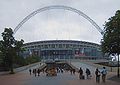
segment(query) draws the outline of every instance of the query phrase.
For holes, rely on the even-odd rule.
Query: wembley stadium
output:
[[[54,59],[52,60],[59,59],[83,59],[81,60],[88,59],[101,59],[103,58],[101,50],[100,50],[101,48],[99,44],[88,42],[83,41],[69,40],[48,40],[44,41],[40,41],[25,43],[23,47],[23,48],[27,49],[24,52],[24,56],[33,55],[40,57],[40,58],[45,60],[48,59]]]

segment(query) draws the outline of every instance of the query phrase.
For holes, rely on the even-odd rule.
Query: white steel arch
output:
[[[52,9],[63,9],[71,11],[76,13],[80,15],[86,19],[94,26],[95,26],[96,29],[103,35],[104,32],[103,31],[92,19],[81,11],[74,8],[68,6],[58,5],[50,5],[52,6],[47,6],[36,10],[31,13],[22,20],[15,28],[13,32],[14,32],[14,34],[17,32],[20,27],[32,17],[41,12]]]

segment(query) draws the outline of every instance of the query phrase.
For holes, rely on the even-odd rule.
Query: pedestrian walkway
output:
[[[7,75],[0,76],[0,85],[96,85],[95,79],[94,72],[95,67],[82,63],[78,62],[70,62],[77,67],[82,67],[84,69],[87,67],[89,67],[92,72],[92,76],[93,75],[91,79],[80,80],[79,78],[79,74],[77,73],[74,75],[73,73],[71,76],[70,72],[58,73],[57,76],[51,77],[47,77],[45,73],[41,73],[40,76],[35,77],[34,75],[29,75],[29,70],[27,70],[20,72],[16,74],[10,75],[11,74]],[[119,85],[119,83],[117,82],[112,81],[107,79],[106,83],[102,83],[102,82],[101,80],[99,85]],[[114,74],[115,73],[109,72],[107,76],[108,77],[112,77]],[[34,68],[33,66],[32,68]],[[36,66],[35,67],[36,69]]]

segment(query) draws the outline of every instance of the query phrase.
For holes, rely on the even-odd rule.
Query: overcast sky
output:
[[[37,14],[31,18],[24,24],[22,26],[16,33],[15,35],[14,35],[16,39],[24,39],[25,42],[37,41],[46,40],[74,40],[87,41],[96,43],[100,43],[100,41],[102,38],[102,36],[96,28],[87,20],[81,16],[74,12],[62,9],[52,9]],[[72,7],[81,11],[84,13],[96,22],[101,28],[102,29],[104,28],[104,24],[108,19],[109,18],[114,15],[117,10],[120,10],[120,0],[0,0],[0,34],[3,32],[3,31],[5,27],[9,27],[13,29],[28,15],[34,11],[38,9],[42,8],[46,6],[55,5],[63,5]],[[0,39],[2,39],[1,34],[0,37]]]

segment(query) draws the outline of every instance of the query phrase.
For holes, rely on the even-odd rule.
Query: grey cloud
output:
[[[21,38],[25,39],[25,42],[33,41],[37,40],[54,39],[74,39],[90,41],[94,42],[99,43],[102,37],[96,29],[85,19],[73,12],[68,11],[64,10],[47,10],[49,11],[42,12],[38,14],[33,17],[22,26],[18,31],[15,36],[17,39],[21,39]],[[51,5],[63,5],[70,6],[72,7],[80,10],[86,14],[90,17],[102,28],[105,21],[110,17],[114,15],[115,11],[119,9],[120,7],[119,2],[120,4],[120,0],[1,0],[0,5],[0,33],[4,31],[2,30],[6,27],[11,27],[14,29],[21,20],[29,14],[34,11],[40,8]],[[1,40],[1,35],[0,38]]]

